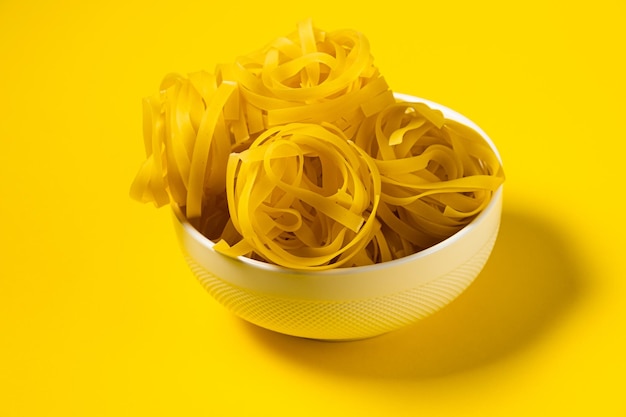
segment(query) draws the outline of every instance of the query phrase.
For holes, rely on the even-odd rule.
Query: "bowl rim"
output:
[[[254,269],[281,274],[297,275],[322,276],[352,275],[362,273],[382,272],[392,266],[400,266],[407,263],[412,263],[440,251],[461,240],[479,226],[483,221],[491,216],[493,211],[499,209],[502,198],[504,183],[493,194],[489,203],[471,222],[449,237],[427,248],[404,257],[385,262],[370,265],[334,268],[323,270],[299,270],[241,256],[229,259]],[[487,133],[474,122],[458,112],[443,105],[424,98],[402,93],[394,93],[394,97],[399,100],[414,102],[421,102],[434,109],[440,110],[447,117],[463,123],[472,128],[481,135],[493,151],[498,159],[502,163],[501,155],[494,143]],[[170,205],[174,215],[187,234],[206,249],[221,256],[227,257],[214,250],[215,242],[207,238],[190,223],[179,206],[173,201]]]

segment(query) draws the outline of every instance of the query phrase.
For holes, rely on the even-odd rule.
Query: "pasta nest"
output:
[[[246,256],[294,269],[322,269],[366,265],[401,258],[426,248],[458,232],[486,207],[493,193],[505,180],[499,159],[480,134],[421,103],[399,102],[374,63],[366,36],[354,30],[324,32],[307,20],[299,23],[296,32],[275,39],[261,49],[216,67],[215,72],[199,71],[188,75],[168,74],[163,79],[158,93],[143,100],[143,132],[146,157],[131,186],[132,198],[159,206],[173,204],[181,208],[192,225],[215,243],[215,249],[228,256]]]

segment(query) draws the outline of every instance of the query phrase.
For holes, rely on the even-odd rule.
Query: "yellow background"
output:
[[[380,2],[323,0],[307,2],[176,1],[47,2],[3,0],[0,9],[0,416],[160,416],[339,415],[395,416],[626,415],[626,376],[624,214],[625,96],[624,67],[626,7],[624,1],[564,2]],[[214,68],[295,29],[296,21],[309,17],[322,29],[355,28],[367,34],[376,63],[393,89],[439,102],[468,116],[486,130],[500,149],[507,175],[501,234],[489,263],[474,284],[451,305],[414,326],[376,338],[352,343],[325,343],[292,338],[256,328],[234,317],[209,297],[189,272],[174,239],[169,211],[130,201],[127,189],[143,157],[140,98],[155,93],[164,74]]]

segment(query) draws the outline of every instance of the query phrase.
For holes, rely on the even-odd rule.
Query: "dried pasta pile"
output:
[[[310,20],[301,22],[294,33],[275,39],[264,48],[217,67],[214,73],[201,71],[184,76],[173,74],[164,77],[158,94],[143,100],[145,159],[131,187],[131,197],[160,206],[173,203],[181,208],[190,222],[215,244],[214,249],[228,256],[246,256],[294,269],[317,270],[374,264],[407,256],[448,238],[469,223],[489,202],[494,191],[505,181],[499,158],[479,134],[469,127],[449,119],[422,103],[398,101],[373,62],[367,39],[357,31],[345,30],[326,32],[314,27]]]

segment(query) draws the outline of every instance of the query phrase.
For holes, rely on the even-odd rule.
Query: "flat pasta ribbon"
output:
[[[234,140],[224,117],[224,111],[237,89],[237,85],[229,81],[218,84],[216,76],[206,72],[192,73],[188,78],[173,74],[164,78],[161,91],[158,95],[144,99],[144,141],[146,153],[146,161],[142,166],[131,187],[131,197],[143,202],[152,202],[159,206],[173,202],[186,209],[186,217],[195,222],[202,217],[204,200],[214,198],[225,191],[226,162],[231,151]]]
[[[388,107],[362,124],[356,138],[356,143],[375,159],[380,172],[382,185],[381,206],[377,214],[389,238],[393,233],[391,253],[392,258],[399,258],[431,246],[454,234],[476,217],[488,204],[492,195],[504,181],[504,174],[498,157],[481,135],[469,127],[444,117],[442,113],[429,107],[423,103],[399,102]]]
[[[262,118],[265,128],[296,122],[314,123],[329,122],[339,127],[348,138],[352,137],[363,119],[375,113],[394,101],[393,95],[373,61],[368,40],[362,33],[351,30],[341,30],[330,33],[314,28],[310,19],[298,23],[298,30],[291,34],[276,39],[260,50],[238,58],[227,71],[232,79],[239,83],[243,100],[257,119]]]
[[[242,236],[242,240],[231,246],[223,239],[214,246],[216,251],[232,256],[249,256],[253,252],[262,259],[291,268],[317,270],[354,265],[353,259],[371,240],[379,225],[376,219],[376,212],[380,199],[381,184],[378,171],[372,159],[359,148],[347,140],[340,130],[332,125],[294,123],[269,129],[255,140],[247,150],[231,155],[226,179],[228,202],[233,226]]]

